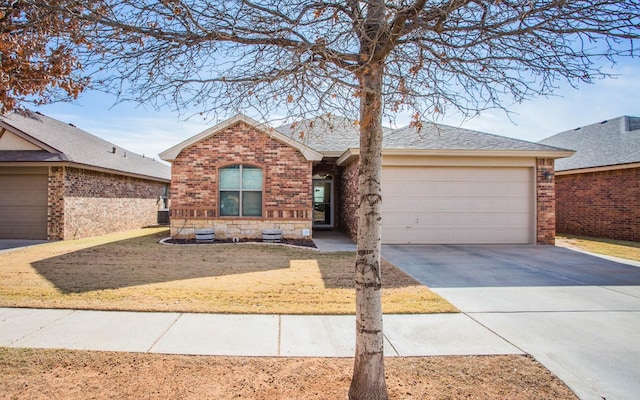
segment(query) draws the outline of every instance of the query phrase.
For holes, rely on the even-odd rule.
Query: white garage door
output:
[[[385,167],[383,167],[383,244],[481,244],[532,243],[533,199],[532,168],[444,167]]]
[[[5,175],[0,173],[0,239],[47,239],[47,175],[17,174]]]

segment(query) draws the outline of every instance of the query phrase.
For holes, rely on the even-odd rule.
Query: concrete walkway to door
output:
[[[637,262],[618,262],[553,246],[458,246],[452,245],[410,246],[384,245],[382,252],[385,258],[451,302],[468,316],[503,339],[532,356],[560,378],[583,400],[618,399],[638,399],[640,391],[640,269]]]

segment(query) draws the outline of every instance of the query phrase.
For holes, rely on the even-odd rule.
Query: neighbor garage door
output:
[[[37,174],[0,174],[0,239],[47,239],[47,175]]]
[[[414,243],[418,244],[473,244],[532,243],[533,219],[532,168],[444,167],[385,167],[383,169],[383,243],[392,244]]]

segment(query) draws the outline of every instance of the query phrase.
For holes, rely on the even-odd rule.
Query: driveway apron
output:
[[[415,245],[384,245],[383,256],[416,279],[447,299],[472,319],[523,351],[533,356],[561,379],[582,399],[638,399],[640,391],[640,267],[553,246],[509,245],[476,245],[472,246],[444,245],[421,246]]]

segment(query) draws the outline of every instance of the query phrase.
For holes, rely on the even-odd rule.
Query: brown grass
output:
[[[80,240],[50,243],[0,254],[0,307],[73,308],[84,309],[229,313],[296,314],[353,314],[355,310],[353,283],[354,253],[322,253],[312,250],[270,245],[228,244],[185,246],[158,244],[159,240],[168,235],[167,230],[155,228]],[[389,263],[383,262],[383,312],[388,313],[416,313],[457,312],[453,306]]]
[[[354,361],[350,359],[322,358],[261,358],[190,356],[49,350],[0,349],[0,398],[7,399],[186,399],[346,399]],[[576,400],[577,398],[563,383],[530,357],[524,356],[460,356],[444,357],[385,358],[386,372],[390,399],[491,399],[530,400],[539,399]]]
[[[556,237],[556,245],[564,247],[573,248],[589,252],[627,259],[631,260],[640,261],[640,242],[635,242],[609,239],[575,236],[566,235]]]

